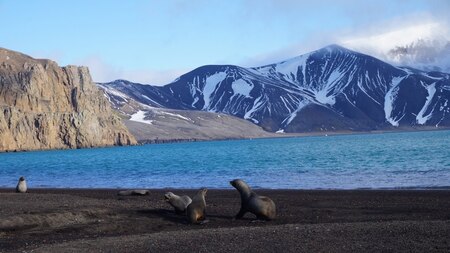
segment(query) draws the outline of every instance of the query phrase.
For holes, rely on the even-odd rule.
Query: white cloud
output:
[[[291,46],[248,59],[240,64],[244,66],[259,66],[280,61],[315,50],[330,44],[338,44],[353,50],[371,55],[380,59],[386,61],[399,65],[406,65],[423,69],[437,69],[448,72],[450,71],[450,57],[449,53],[450,33],[450,28],[448,19],[428,15],[427,13],[421,13],[408,16],[404,16],[372,23],[370,25],[358,26],[335,31],[331,33],[325,34],[318,33],[310,36],[304,40],[293,44]],[[391,53],[397,48],[409,48],[408,54],[399,56]]]
[[[413,24],[408,26],[396,27],[383,31],[377,34],[368,34],[364,36],[349,38],[343,38],[338,43],[344,46],[360,51],[381,56],[387,53],[392,49],[398,46],[405,46],[420,40],[428,40],[441,39],[448,40],[450,37],[448,27],[444,24],[436,22],[427,22],[429,23],[417,24]]]
[[[417,16],[414,20],[410,19],[402,22],[398,21],[390,23],[378,24],[378,28],[374,30],[368,29],[370,31],[364,34],[351,37],[342,38],[338,43],[348,48],[374,56],[380,59],[396,65],[400,65],[409,66],[425,70],[437,70],[446,72],[450,72],[450,30],[449,23],[442,19],[436,20],[432,18],[423,17],[419,18]]]
[[[234,64],[246,67],[254,67],[281,61],[318,49],[327,45],[336,43],[359,52],[365,53],[395,64],[401,64],[426,69],[426,64],[434,65],[427,69],[433,69],[436,65],[443,71],[450,71],[450,56],[441,53],[448,53],[447,43],[450,39],[450,28],[444,21],[439,22],[429,18],[422,18],[421,22],[417,22],[417,18],[411,17],[401,22],[397,19],[381,23],[375,23],[369,27],[360,27],[354,30],[353,29],[326,34],[313,34],[305,40],[266,54],[258,55]],[[128,69],[109,64],[98,56],[90,56],[75,63],[88,66],[95,82],[106,82],[118,79],[123,79],[144,84],[161,85],[168,84],[176,78],[193,69],[169,69],[165,70],[143,69]],[[409,55],[400,57],[394,56],[390,52],[398,47],[412,47],[412,45],[418,45],[418,41],[425,41],[428,45],[442,45],[442,47],[432,47],[436,59],[426,62],[421,62],[419,57]],[[423,55],[431,55],[430,46],[425,46],[421,43],[421,47],[414,47],[415,52],[424,59]]]
[[[271,52],[266,52],[260,55],[255,55],[240,62],[227,61],[231,64],[235,64],[246,67],[251,67],[269,64],[284,60],[318,49],[327,45],[336,43],[353,50],[372,55],[383,60],[398,64],[407,63],[393,58],[388,52],[397,47],[408,47],[420,40],[433,42],[441,41],[444,46],[450,39],[450,16],[448,12],[450,5],[450,0],[436,0],[426,2],[427,7],[421,12],[406,12],[401,15],[393,16],[391,12],[408,5],[407,1],[399,0],[390,2],[391,6],[385,6],[377,2],[371,3],[355,0],[343,0],[339,5],[338,11],[344,10],[349,21],[347,26],[337,30],[329,31],[318,30],[314,32],[306,32],[308,36],[301,40],[297,41],[286,47],[276,49]],[[167,69],[163,70],[145,69],[130,69],[109,64],[99,57],[90,57],[78,62],[89,67],[95,81],[104,82],[120,78],[136,82],[152,84],[166,84],[183,74],[199,66],[192,66],[192,69]],[[268,16],[268,23],[275,13],[282,14],[290,17],[294,17],[293,22],[298,18],[298,10],[313,9],[329,4],[330,0],[305,1],[287,0],[266,0],[260,1],[250,0],[245,2],[242,18]],[[450,58],[445,55],[430,63],[450,66]],[[186,7],[183,1],[174,1],[175,12],[181,11]],[[431,47],[422,46],[422,55],[427,54],[425,50]],[[292,32],[303,32],[296,27],[292,26]],[[435,50],[434,54],[438,56],[441,51]],[[390,19],[382,18],[389,15]],[[243,22],[238,17],[237,22]],[[188,5],[193,8],[198,6]],[[195,2],[196,5],[202,2]]]

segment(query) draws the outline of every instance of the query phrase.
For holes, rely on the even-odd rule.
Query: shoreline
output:
[[[74,150],[81,149],[90,149],[122,147],[129,147],[146,145],[163,144],[189,143],[194,142],[230,141],[250,140],[259,139],[268,139],[291,138],[313,137],[328,136],[362,135],[381,134],[419,132],[448,131],[450,127],[441,127],[437,128],[433,127],[421,127],[419,128],[393,129],[366,131],[345,131],[323,132],[315,132],[293,133],[278,133],[266,132],[269,134],[273,134],[273,136],[267,136],[247,138],[201,139],[169,139],[171,140],[159,139],[137,140],[137,144],[133,145],[112,145],[92,147],[73,148],[51,149],[20,150],[0,150],[0,155],[3,153],[18,153],[29,152]]]
[[[341,191],[343,192],[354,191],[450,191],[450,186],[439,186],[435,187],[433,186],[431,187],[395,187],[373,188],[305,188],[264,188],[252,187],[253,190],[258,191],[287,191],[310,192],[333,191],[337,192]],[[57,191],[61,190],[66,191],[110,191],[133,190],[163,191],[168,191],[172,190],[179,191],[195,191],[199,188],[178,188],[174,187],[156,188],[112,188],[83,188],[77,187],[73,188],[67,187],[28,187],[28,191]],[[218,191],[235,191],[235,188],[220,188],[204,187],[209,190]],[[15,192],[15,187],[0,187],[0,193],[5,192]]]
[[[119,189],[32,189],[26,194],[11,193],[12,188],[0,188],[0,252],[168,252],[231,252],[272,252],[276,251],[291,252],[369,252],[390,251],[449,252],[450,246],[450,190],[285,190],[253,189],[257,194],[270,197],[277,204],[277,219],[266,222],[254,222],[253,214],[246,214],[242,220],[233,220],[240,207],[240,198],[237,190],[208,190],[206,198],[206,215],[209,222],[204,225],[188,225],[184,215],[177,215],[163,197],[164,192],[171,190],[176,194],[193,196],[197,190],[169,189],[154,189],[144,196],[117,196]]]
[[[420,127],[418,128],[394,129],[363,131],[352,131],[314,132],[292,133],[284,133],[266,132],[269,134],[273,134],[273,136],[267,136],[247,138],[236,138],[214,139],[169,139],[171,140],[159,139],[137,140],[139,145],[165,144],[178,143],[202,142],[219,141],[233,141],[242,140],[265,139],[292,138],[312,137],[331,136],[361,135],[381,134],[398,133],[420,132],[439,131],[443,131],[450,130],[450,127],[441,127],[437,128],[433,127]]]

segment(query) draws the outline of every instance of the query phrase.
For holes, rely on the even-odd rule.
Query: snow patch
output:
[[[308,59],[311,54],[306,54],[284,61],[280,62],[270,65],[259,67],[248,69],[250,71],[255,74],[262,75],[270,78],[274,74],[280,73],[289,80],[296,81],[297,76],[300,66],[302,70],[303,77],[305,80],[305,75],[306,63]]]
[[[144,98],[150,101],[155,102],[147,96],[146,95],[142,95]]]
[[[162,114],[174,117],[179,118],[183,120],[190,121],[192,122],[193,120],[187,117],[185,117],[179,114],[171,113],[163,111],[160,111],[157,113]]]
[[[431,102],[436,91],[435,84],[435,83],[432,84],[426,87],[427,89],[428,95],[426,99],[426,101],[420,112],[417,114],[416,119],[418,124],[422,125],[426,123],[432,116],[433,111],[431,111],[428,115],[424,115],[428,108],[431,103]]]
[[[111,100],[109,96],[105,93],[103,93],[104,97],[107,98],[110,103],[111,103]]]
[[[131,114],[131,118],[128,120],[133,121],[152,125],[153,120],[146,120],[145,117],[145,111],[139,110],[139,111],[132,115]]]
[[[251,73],[257,75],[261,75],[266,76],[270,74],[270,71],[271,67],[269,66],[264,66],[266,67],[249,68],[245,70],[247,70]]]
[[[312,91],[315,95],[316,100],[320,103],[325,104],[334,105],[336,101],[335,100],[335,94],[329,95],[329,93],[334,89],[332,88],[337,86],[336,83],[342,78],[343,74],[343,73],[337,70],[331,73],[328,78],[327,83],[323,86],[321,90],[317,91]]]
[[[143,97],[147,100],[154,103],[155,104],[161,107],[163,107],[161,104],[155,101],[147,96],[142,94],[142,98]]]
[[[434,77],[427,74],[428,73],[423,73],[422,75],[428,78],[439,81],[439,80],[443,80],[445,78],[443,77]]]
[[[239,80],[234,81],[231,86],[235,95],[236,94],[242,95],[248,98],[251,98],[250,93],[254,87],[253,84],[247,82],[242,79],[237,79]]]
[[[333,95],[328,96],[328,91],[327,89],[323,89],[315,93],[315,97],[317,101],[323,104],[335,105],[335,96]]]
[[[285,124],[283,125],[288,126],[297,115],[297,113],[301,111],[304,107],[310,104],[310,102],[306,100],[302,100],[304,101],[300,101],[296,110],[292,113],[284,120],[283,120],[282,124]]]
[[[381,106],[380,102],[379,102],[371,96],[369,94],[365,89],[362,84],[362,81],[359,77],[358,80],[357,84],[360,90],[365,94],[373,101]],[[367,82],[371,82],[367,72],[366,70],[366,80]]]
[[[199,98],[198,97],[194,97],[193,103],[190,105],[193,107],[195,107],[195,105],[199,100]]]
[[[385,96],[384,107],[385,117],[387,121],[388,122],[393,126],[399,127],[399,123],[397,122],[402,118],[395,120],[392,116],[393,106],[395,101],[397,97],[398,89],[398,87],[399,83],[406,77],[396,77],[392,79],[392,83],[391,87],[388,91]]]
[[[225,79],[227,74],[224,72],[221,72],[214,74],[206,78],[205,83],[205,85],[203,89],[203,98],[205,103],[204,104],[203,110],[207,110],[209,108],[210,104],[210,98],[212,94],[215,90],[218,84]]]
[[[279,129],[279,130],[274,133],[284,133],[284,129]]]
[[[260,109],[265,103],[262,99],[262,96],[259,96],[254,102],[253,106],[250,110],[245,113],[244,118],[245,119],[250,119],[257,124],[259,123],[259,121],[255,119],[252,118],[252,114],[256,111]]]
[[[117,97],[123,98],[122,99],[126,102],[128,102],[129,97],[123,93],[118,91],[117,90],[106,86],[102,86],[106,91],[108,93]]]
[[[289,77],[292,74],[297,77],[297,73],[300,66],[302,67],[303,73],[303,77],[305,77],[305,70],[306,62],[308,59],[310,55],[306,54],[280,63],[277,63],[275,68],[277,72],[279,72]]]
[[[440,106],[440,107],[439,111],[443,111],[447,106],[448,104],[448,100],[445,100],[444,104]]]
[[[196,95],[196,91],[198,90],[199,82],[199,77],[197,76],[193,79],[192,83],[188,83],[190,90],[191,95],[194,96]]]

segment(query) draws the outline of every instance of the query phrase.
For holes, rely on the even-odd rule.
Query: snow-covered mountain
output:
[[[213,65],[203,66],[183,75],[173,82],[161,87],[133,83],[122,80],[101,84],[112,104],[126,103],[120,94],[125,94],[140,103],[156,107],[186,110],[198,110],[225,113],[249,120],[269,131],[292,132],[327,131],[346,130],[355,131],[417,126],[450,127],[450,75],[438,72],[427,72],[405,67],[396,67],[375,58],[336,45],[332,45],[282,62],[260,67],[250,68],[228,65]]]

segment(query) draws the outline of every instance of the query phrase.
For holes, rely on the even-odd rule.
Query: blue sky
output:
[[[138,82],[157,84],[167,83],[183,73],[205,64],[232,64],[246,66],[256,66],[270,63],[296,56],[332,43],[338,43],[353,49],[375,54],[383,50],[381,46],[389,47],[399,40],[385,37],[394,32],[400,32],[397,37],[412,39],[422,36],[443,36],[448,40],[448,16],[450,5],[448,0],[373,0],[312,1],[288,0],[253,0],[241,1],[206,0],[116,1],[71,1],[28,1],[0,0],[0,20],[3,25],[0,34],[0,46],[25,53],[36,58],[49,58],[56,61],[61,65],[76,64],[90,67],[94,80],[102,82],[122,78]],[[404,36],[401,32],[408,28],[410,33]],[[376,45],[367,46],[371,42]],[[437,31],[430,34],[430,30]]]

